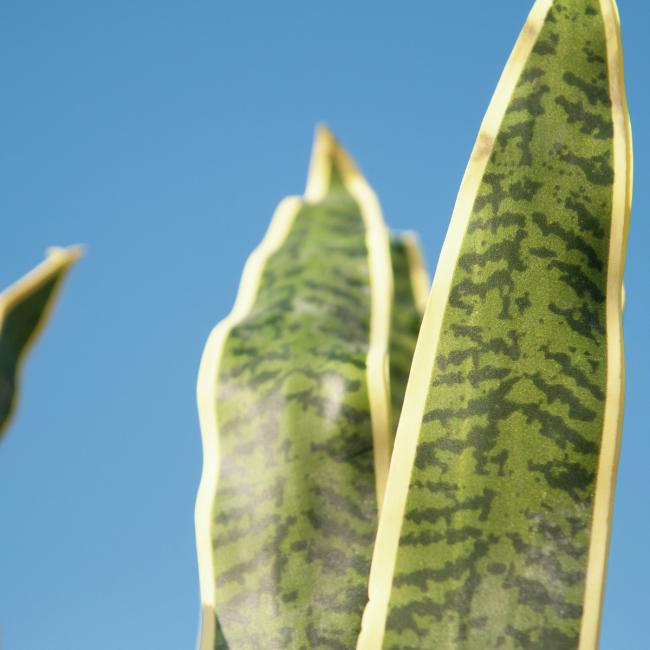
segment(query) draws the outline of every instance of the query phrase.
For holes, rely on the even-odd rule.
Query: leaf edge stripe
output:
[[[625,386],[622,327],[622,316],[624,296],[623,279],[632,190],[632,157],[631,132],[624,80],[622,45],[619,16],[615,0],[598,0],[605,29],[612,114],[614,151],[614,177],[608,261],[606,300],[607,374],[601,448],[596,479],[589,552],[588,557],[579,645],[579,650],[594,650],[598,648],[613,506],[617,468],[620,450]]]

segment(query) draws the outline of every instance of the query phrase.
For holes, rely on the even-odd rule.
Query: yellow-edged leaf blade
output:
[[[0,436],[6,428],[17,400],[17,390],[21,365],[25,355],[43,327],[47,319],[63,280],[70,267],[81,255],[81,247],[71,247],[66,249],[52,248],[47,251],[47,259],[28,274],[0,294]]]
[[[357,648],[574,648],[593,650],[597,643],[622,407],[621,293],[631,188],[631,144],[623,78],[618,18],[613,1],[537,1],[507,64],[485,118],[462,183],[419,337],[397,437],[371,569],[370,595]]]

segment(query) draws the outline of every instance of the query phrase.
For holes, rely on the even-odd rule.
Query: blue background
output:
[[[302,192],[315,122],[326,120],[353,154],[376,189],[392,227],[420,231],[431,271],[435,265],[464,168],[496,81],[529,9],[528,0],[396,3],[332,1],[328,3],[136,0],[107,2],[3,0],[0,10],[0,286],[6,286],[39,261],[46,245],[84,242],[89,253],[72,273],[51,323],[26,364],[20,408],[0,451],[0,646],[3,650],[178,649],[194,647],[198,622],[198,590],[192,511],[202,463],[194,393],[200,355],[210,328],[230,310],[245,259],[263,235],[275,205],[283,196]],[[647,62],[650,4],[643,0],[620,0],[636,155],[636,186],[626,274],[627,403],[602,635],[604,650],[647,649],[650,516],[648,393],[650,385],[648,212],[649,96]]]

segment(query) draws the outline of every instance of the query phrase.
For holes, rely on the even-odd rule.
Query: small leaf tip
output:
[[[47,248],[45,252],[48,259],[52,259],[54,261],[60,261],[69,264],[71,264],[77,261],[85,255],[86,251],[84,246],[79,244],[66,247],[51,246]]]

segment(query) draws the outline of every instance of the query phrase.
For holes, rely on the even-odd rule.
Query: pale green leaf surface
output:
[[[428,294],[428,276],[417,239],[412,233],[393,233],[390,240],[391,260],[393,275],[394,296],[391,314],[391,325],[389,349],[391,401],[392,412],[391,417],[393,435],[397,428],[412,359],[426,301]]]

